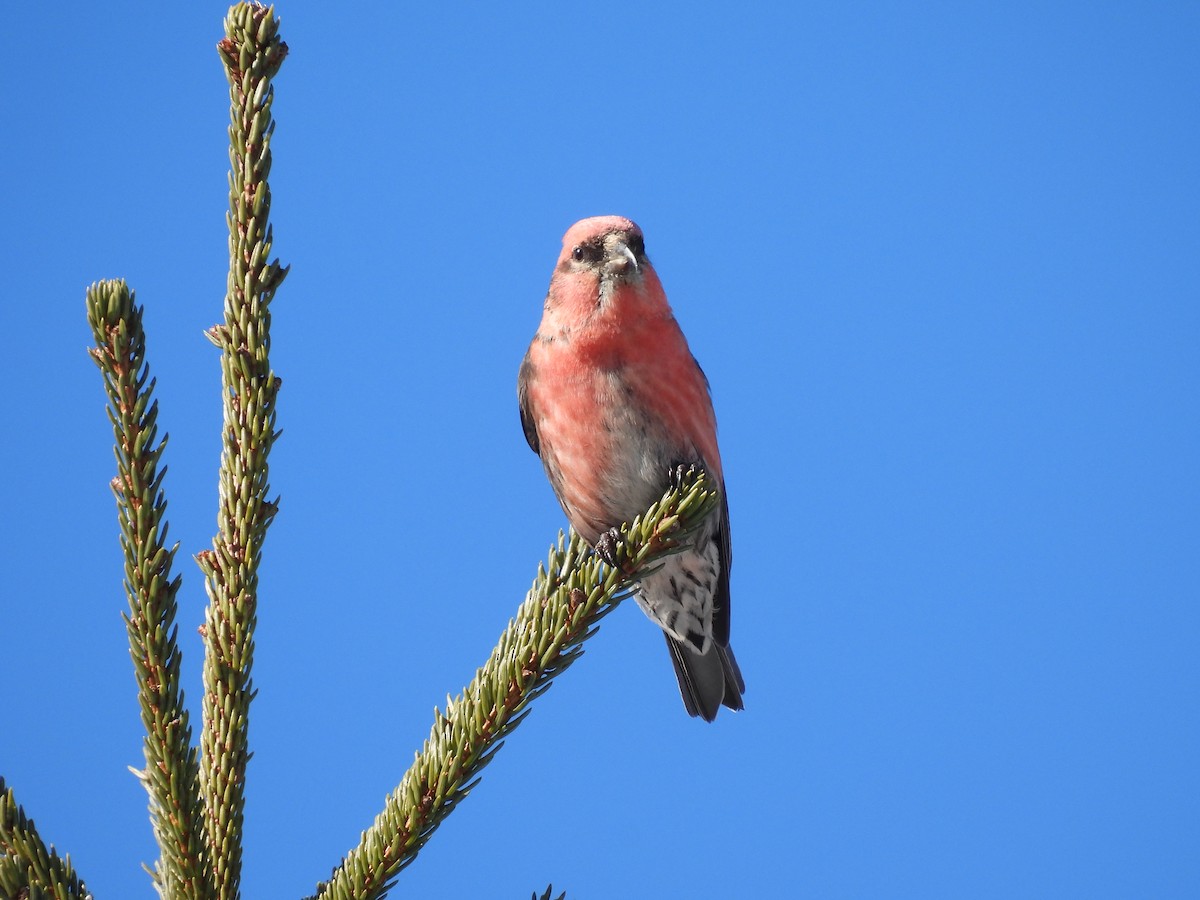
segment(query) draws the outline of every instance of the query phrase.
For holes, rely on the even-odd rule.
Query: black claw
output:
[[[613,568],[618,568],[617,551],[617,544],[619,540],[619,531],[615,526],[602,534],[597,541],[594,549],[598,556],[609,566]]]
[[[690,469],[689,465],[681,463],[671,469],[670,476],[671,486],[673,490],[679,490],[683,483],[685,476]]]

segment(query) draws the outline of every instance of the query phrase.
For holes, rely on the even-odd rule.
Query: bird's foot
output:
[[[616,569],[620,567],[617,557],[617,545],[620,538],[619,528],[613,527],[601,535],[595,545],[595,551],[602,561],[612,568]]]
[[[673,490],[680,490],[683,484],[685,477],[692,468],[691,464],[681,463],[671,468],[669,475],[670,479],[670,485]]]

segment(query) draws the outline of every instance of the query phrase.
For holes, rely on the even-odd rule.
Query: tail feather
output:
[[[745,685],[731,647],[710,643],[708,651],[702,655],[692,647],[664,633],[685,707],[690,716],[698,716],[709,722],[714,721],[720,704],[737,711],[744,708],[742,697]]]

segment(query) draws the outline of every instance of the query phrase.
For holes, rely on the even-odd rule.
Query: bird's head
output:
[[[639,324],[671,317],[671,312],[657,275],[646,254],[642,230],[633,222],[618,215],[583,219],[567,230],[546,299],[540,334],[565,336],[582,328],[595,327],[606,333],[616,330],[625,331]]]
[[[607,293],[620,283],[639,283],[648,264],[641,229],[633,222],[620,216],[602,216],[582,220],[571,227],[565,234],[556,272],[570,277],[596,281],[601,292]]]

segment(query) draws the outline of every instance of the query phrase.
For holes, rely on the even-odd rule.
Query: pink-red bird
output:
[[[640,607],[663,630],[688,714],[713,721],[720,705],[742,710],[745,685],[729,643],[731,543],[715,420],[707,382],[673,315],[658,277],[646,255],[642,230],[627,218],[607,216],[581,220],[568,230],[549,287],[541,323],[519,370],[518,391],[523,432],[539,458],[573,529],[594,547],[608,532],[642,513],[667,490],[678,467],[700,464],[721,488],[722,502],[699,531],[691,548],[666,558],[660,568],[641,578],[633,596]]]

